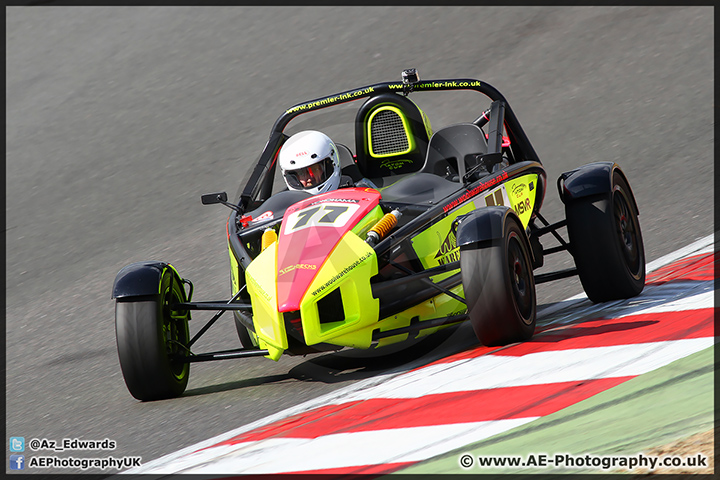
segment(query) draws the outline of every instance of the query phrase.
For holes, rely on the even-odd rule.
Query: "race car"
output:
[[[561,174],[555,183],[567,218],[551,224],[540,213],[547,186],[546,171],[504,95],[488,83],[466,78],[421,81],[415,69],[406,69],[399,81],[379,83],[296,104],[280,115],[246,183],[231,202],[225,192],[202,195],[203,204],[223,204],[232,210],[226,225],[232,283],[231,299],[220,301],[192,301],[193,284],[168,263],[160,261],[137,262],[120,269],[113,286],[118,354],[125,382],[132,396],[143,401],[181,396],[187,386],[190,363],[253,356],[279,360],[283,354],[297,355],[351,348],[370,349],[426,336],[453,325],[468,321],[481,344],[495,346],[530,340],[536,327],[536,284],[577,275],[590,301],[601,302],[638,296],[645,284],[645,257],[636,201],[625,174],[614,161],[591,163]],[[354,110],[354,145],[336,144],[344,181],[339,188],[315,195],[300,188],[289,188],[278,180],[278,156],[290,137],[284,130],[297,117],[347,104]],[[434,130],[414,99],[432,92],[461,90],[479,93],[489,105],[475,117]],[[240,343],[237,349],[202,353],[193,351],[193,344],[226,312],[233,312]],[[576,267],[537,275],[546,255],[563,251],[571,253]],[[191,339],[188,325],[192,311],[217,312]],[[544,248],[540,240],[547,234],[555,238],[555,247]],[[568,241],[559,233],[565,227]]]

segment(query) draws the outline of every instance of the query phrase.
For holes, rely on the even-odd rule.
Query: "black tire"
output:
[[[589,299],[594,303],[634,297],[643,290],[645,282],[645,258],[644,249],[638,216],[631,190],[622,175],[615,170],[613,177],[613,191],[606,194],[566,202],[567,226],[571,249],[582,285]]]
[[[135,398],[142,401],[156,400],[177,397],[183,393],[187,385],[189,376],[189,363],[183,362],[181,357],[187,355],[186,345],[189,341],[188,312],[171,312],[168,307],[171,303],[184,300],[183,287],[177,280],[171,282],[171,272],[162,277],[160,295],[120,299],[116,303],[116,333],[118,353],[123,376],[128,389]]]
[[[470,322],[477,337],[484,346],[497,346],[531,339],[534,332],[536,321],[536,297],[531,258],[524,233],[516,220],[511,216],[506,219],[503,238],[496,244],[487,247],[461,250],[460,256],[462,279]]]

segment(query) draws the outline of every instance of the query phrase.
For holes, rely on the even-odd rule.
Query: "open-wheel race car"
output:
[[[297,104],[280,115],[248,180],[232,203],[224,192],[202,195],[203,204],[223,204],[233,209],[226,224],[232,279],[232,295],[228,301],[192,301],[193,285],[171,265],[162,261],[136,262],[121,269],[114,282],[117,346],[124,379],[131,394],[142,401],[180,396],[188,385],[189,363],[252,356],[278,360],[282,354],[298,355],[349,348],[369,349],[424,336],[468,320],[481,344],[495,346],[531,339],[536,326],[536,284],[577,274],[590,301],[599,302],[636,296],[644,289],[645,259],[636,203],[625,174],[615,162],[591,163],[561,174],[556,184],[567,218],[551,224],[539,213],[548,186],[545,170],[506,98],[490,84],[469,78],[420,81],[415,69],[407,69],[399,82],[380,83]],[[280,152],[291,137],[284,130],[296,116],[358,101],[353,128],[354,152],[344,144],[331,144],[339,160],[342,180],[336,189],[316,194],[299,184],[276,182]],[[475,91],[489,98],[489,106],[473,120],[446,126],[433,132],[426,115],[409,96],[451,90]],[[240,343],[237,349],[202,353],[193,352],[193,344],[226,312],[233,312]],[[546,255],[567,250],[574,259],[575,268],[535,275]],[[193,310],[217,312],[191,339],[188,325]],[[550,233],[558,245],[545,249],[539,240]],[[567,228],[567,241],[557,231]]]

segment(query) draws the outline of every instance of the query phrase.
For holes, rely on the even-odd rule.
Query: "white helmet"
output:
[[[330,138],[321,132],[308,130],[296,134],[286,141],[279,154],[279,164],[286,183],[290,190],[302,190],[313,194],[324,193],[338,188],[341,178],[341,168],[337,148]]]

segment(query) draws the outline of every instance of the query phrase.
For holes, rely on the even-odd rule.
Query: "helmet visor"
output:
[[[334,171],[332,158],[328,156],[316,163],[300,169],[292,170],[286,170],[284,174],[288,183],[292,188],[299,189],[307,189],[314,188],[326,182],[332,175]]]

